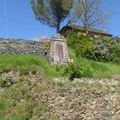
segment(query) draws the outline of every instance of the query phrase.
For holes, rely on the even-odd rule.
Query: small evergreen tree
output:
[[[68,16],[71,9],[73,5],[73,0],[31,0],[33,10],[37,20],[39,20],[39,21],[44,23],[50,26],[51,27],[55,27],[58,33],[60,29],[60,25],[63,20]]]

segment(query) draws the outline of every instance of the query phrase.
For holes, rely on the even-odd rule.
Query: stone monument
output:
[[[60,65],[63,64],[68,64],[70,61],[68,53],[67,45],[66,40],[63,35],[62,37],[60,34],[56,34],[58,35],[53,36],[51,41],[50,54],[50,63],[53,64],[57,64],[55,65],[60,64]]]

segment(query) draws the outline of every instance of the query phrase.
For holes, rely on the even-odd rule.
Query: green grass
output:
[[[66,67],[60,66],[55,66],[51,65],[44,59],[38,56],[32,55],[0,55],[0,73],[12,71],[16,71],[15,72],[19,71],[21,75],[25,75],[31,72],[34,74],[39,71],[39,72],[43,73],[49,77],[60,77],[65,76],[70,74],[64,74],[65,68]],[[80,57],[77,58],[72,50],[70,50],[70,56],[74,59],[74,63],[76,63],[81,64],[86,72],[86,75],[84,76],[89,77],[90,75],[88,74],[92,74],[94,78],[106,78],[110,77],[114,75],[120,75],[120,64],[114,63],[111,62],[111,63],[96,62],[92,60],[90,60]],[[90,72],[92,73],[89,73]]]
[[[85,72],[86,70],[86,74],[85,77],[89,77],[90,76],[91,78],[91,73],[93,77],[96,78],[109,78],[113,76],[114,75],[120,75],[120,65],[119,63],[107,62],[103,63],[105,62],[98,62],[91,60],[81,57],[76,57],[75,54],[74,50],[70,49],[69,50],[70,56],[74,61],[75,64],[80,64],[83,68]]]
[[[61,76],[62,72],[63,71],[56,71],[56,67],[51,65],[47,62],[48,61],[38,56],[32,55],[0,55],[0,72],[3,73],[3,72],[16,71],[16,72],[19,71],[20,73],[25,75],[26,74],[31,71],[32,73],[36,73],[36,71],[38,71],[46,74],[46,75],[51,77],[56,76]]]
[[[86,68],[90,70],[91,71],[94,78],[108,78],[113,76],[114,75],[120,75],[120,64],[110,62],[108,63],[98,62],[91,60],[90,60],[83,58],[79,58],[78,60],[81,65],[82,63],[82,67],[83,65],[85,69]]]

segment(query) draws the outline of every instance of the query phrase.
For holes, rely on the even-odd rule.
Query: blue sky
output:
[[[47,25],[40,24],[34,17],[34,15],[32,11],[30,1],[32,0],[0,0],[0,38],[6,37],[13,38],[18,38],[34,40],[36,38],[40,36],[45,36],[50,37],[56,33],[56,30],[53,28],[48,27]],[[120,9],[120,0],[104,0],[104,5],[103,5],[105,10],[110,11],[112,14],[112,16],[106,29],[107,31],[111,33],[115,36],[120,36]]]

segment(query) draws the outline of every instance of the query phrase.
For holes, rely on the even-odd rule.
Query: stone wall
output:
[[[0,54],[33,54],[48,58],[49,56],[49,43],[51,42],[42,42],[30,41],[24,40],[18,39],[20,40],[16,39],[2,39],[1,37],[0,42]]]
[[[32,54],[37,55],[42,57],[47,58],[47,61],[48,59],[49,63],[54,64],[68,64],[69,62],[69,58],[68,51],[67,47],[66,40],[64,37],[59,34],[58,34],[54,36],[53,36],[51,40],[43,41],[31,41],[19,39],[4,39],[0,38],[0,54]]]

